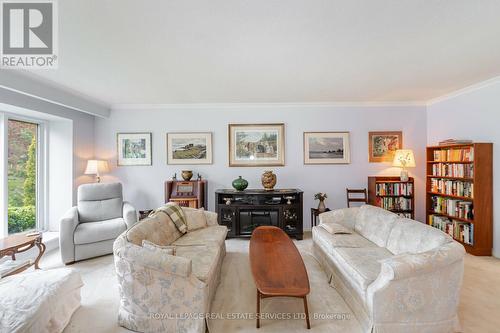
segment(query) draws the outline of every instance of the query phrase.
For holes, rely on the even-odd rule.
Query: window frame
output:
[[[43,232],[48,230],[48,206],[47,208],[48,188],[47,186],[48,182],[48,131],[49,123],[42,119],[14,114],[8,112],[0,111],[0,132],[4,143],[0,153],[2,155],[0,159],[1,163],[0,182],[2,189],[0,193],[3,192],[3,201],[0,205],[2,217],[0,220],[1,225],[0,232],[0,237],[7,237],[8,235],[8,120],[27,122],[37,125],[37,147],[36,190],[36,230]]]

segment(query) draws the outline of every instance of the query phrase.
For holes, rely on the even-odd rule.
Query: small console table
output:
[[[218,214],[218,224],[227,226],[229,230],[228,237],[250,237],[255,228],[265,225],[278,227],[285,231],[289,236],[301,240],[303,237],[303,192],[298,189],[277,189],[270,191],[259,189],[248,189],[243,191],[239,191],[227,189],[215,190],[215,207]]]

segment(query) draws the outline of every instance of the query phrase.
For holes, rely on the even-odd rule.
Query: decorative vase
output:
[[[190,170],[183,170],[181,174],[182,178],[186,181],[189,181],[192,177],[193,176],[193,172]]]
[[[233,180],[232,185],[237,191],[241,191],[245,190],[248,186],[248,181],[242,178],[242,176],[239,176],[237,179]]]
[[[326,210],[326,206],[324,202],[324,199],[319,199],[319,201],[318,208],[317,208],[319,212],[325,212]]]
[[[273,173],[273,171],[265,171],[262,175],[261,179],[262,183],[263,186],[266,191],[272,191],[277,182],[277,178],[276,174]]]

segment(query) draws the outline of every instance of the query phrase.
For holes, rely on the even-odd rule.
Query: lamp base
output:
[[[409,180],[409,176],[408,171],[403,169],[404,170],[401,170],[400,176],[400,180],[403,182],[407,182]]]

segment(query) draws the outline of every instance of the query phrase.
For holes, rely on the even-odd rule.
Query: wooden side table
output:
[[[23,265],[18,269],[6,275],[6,276],[16,274],[25,270],[29,267],[33,265],[35,266],[35,269],[39,269],[39,262],[41,258],[45,251],[46,246],[42,241],[42,233],[30,236],[26,234],[17,234],[0,239],[0,258],[7,256],[11,256],[11,260],[16,260],[16,254],[21,253],[27,251],[35,246],[39,249],[39,253],[37,257],[34,262],[28,265]]]
[[[311,226],[316,226],[317,224],[317,218],[319,214],[330,211],[330,209],[328,208],[323,212],[318,212],[320,211],[316,208],[311,208]]]

